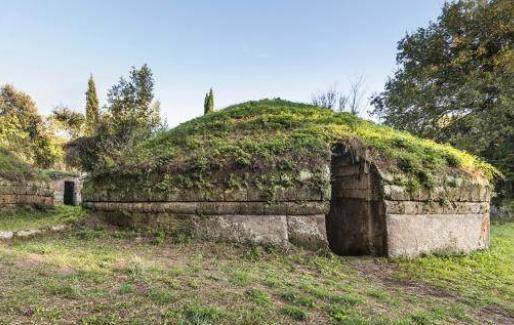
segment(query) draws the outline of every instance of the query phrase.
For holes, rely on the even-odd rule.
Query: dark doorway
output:
[[[384,211],[383,204],[380,198],[380,188],[379,177],[376,169],[367,162],[349,151],[343,146],[336,146],[333,150],[331,169],[331,179],[332,195],[330,209],[326,219],[327,237],[331,250],[340,255],[384,255],[386,248]]]
[[[75,187],[75,183],[71,181],[65,181],[64,184],[64,190],[63,203],[66,205],[75,205],[74,198]]]

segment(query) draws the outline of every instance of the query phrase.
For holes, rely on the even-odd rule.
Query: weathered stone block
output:
[[[198,237],[214,240],[224,240],[245,243],[243,242],[260,243],[269,243],[282,246],[286,246],[288,241],[287,222],[286,216],[241,215],[220,215],[218,216],[196,216],[192,218],[192,234]]]
[[[295,244],[312,248],[316,248],[327,245],[327,238],[325,221],[325,217],[324,213],[319,215],[307,215],[297,216],[291,215],[287,216],[288,233],[289,241]]]
[[[473,213],[482,214],[489,211],[489,202],[461,202],[457,201],[453,202],[447,202],[443,203],[435,201],[395,201],[385,200],[386,212],[392,214],[407,214],[411,215],[416,214],[469,214]]]
[[[302,202],[286,202],[287,210],[287,215],[307,215],[326,214],[329,212],[330,202],[320,202],[304,201]]]
[[[487,212],[484,214],[430,214],[424,215],[390,214],[386,214],[388,257],[397,257],[401,256],[412,257],[418,256],[424,253],[451,253],[462,252],[466,253],[478,249],[484,249],[488,247],[489,243],[489,216]]]

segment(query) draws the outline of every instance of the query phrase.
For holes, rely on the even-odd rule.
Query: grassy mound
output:
[[[40,180],[40,176],[31,166],[15,157],[15,156],[5,149],[0,146],[0,178],[10,181],[20,182],[31,181],[35,181]]]
[[[222,179],[225,187],[247,186],[250,178],[256,182],[253,186],[271,187],[276,186],[288,187],[301,178],[301,172],[309,171],[311,182],[326,182],[323,168],[330,159],[331,147],[337,143],[345,143],[349,148],[373,163],[381,170],[393,176],[391,182],[415,188],[434,186],[442,175],[453,175],[492,178],[496,173],[495,169],[475,156],[458,150],[448,145],[440,144],[358,118],[348,113],[337,113],[327,109],[277,99],[271,100],[266,99],[238,104],[184,123],[173,129],[146,141],[130,150],[114,169],[94,175],[92,179],[118,179],[122,176],[130,177],[132,182],[139,180],[142,187],[144,182],[140,176],[145,175],[146,179],[154,185],[154,191],[165,191],[171,187],[188,188],[205,188]],[[153,172],[160,176],[156,178],[146,177]]]

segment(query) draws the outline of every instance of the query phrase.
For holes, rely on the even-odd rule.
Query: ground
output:
[[[492,249],[467,256],[430,256],[412,260],[391,260],[367,257],[340,257],[325,251],[315,252],[294,248],[286,252],[272,247],[251,247],[222,243],[202,242],[184,237],[169,238],[164,233],[156,232],[151,235],[101,226],[81,225],[67,232],[0,243],[0,324],[41,324],[70,323],[93,324],[146,324],[163,323],[180,324],[293,323],[301,321],[308,323],[388,324],[467,323],[514,323],[514,223],[492,226]],[[84,213],[76,208],[70,208],[69,213],[83,219]]]
[[[55,207],[38,210],[28,209],[24,209],[8,212],[1,213],[0,218],[0,232],[5,231],[15,231],[41,229],[59,225],[65,225],[74,223],[85,216],[85,212],[80,207],[60,206],[55,206]]]

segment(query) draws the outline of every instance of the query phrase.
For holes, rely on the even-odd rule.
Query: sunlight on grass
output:
[[[85,217],[85,212],[81,207],[61,205],[42,210],[24,209],[19,209],[0,213],[0,231],[14,231],[43,228],[63,224],[68,224],[76,222]]]
[[[476,252],[468,256],[432,256],[406,261],[377,258],[345,258],[328,253],[292,248],[287,252],[219,243],[211,243],[192,240],[178,244],[167,240],[158,245],[153,244],[153,238],[137,239],[131,231],[91,229],[76,229],[68,233],[0,244],[0,281],[3,290],[0,296],[0,314],[7,323],[53,323],[61,321],[76,323],[129,322],[223,324],[246,323],[357,323],[482,323],[492,310],[500,310],[501,322],[512,317],[514,224],[493,225],[491,250]],[[401,278],[422,288],[440,288],[435,291],[411,290],[400,282],[388,281]],[[385,270],[373,275],[360,268],[367,264]]]
[[[440,287],[458,291],[471,301],[484,305],[492,302],[502,305],[514,312],[514,222],[500,226],[492,225],[492,242],[489,250],[474,252],[466,256],[431,256],[408,261],[408,259],[399,263],[402,270],[401,277],[418,279],[429,282]]]

